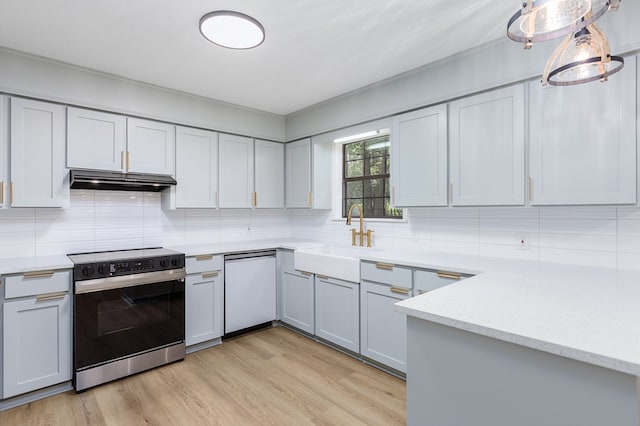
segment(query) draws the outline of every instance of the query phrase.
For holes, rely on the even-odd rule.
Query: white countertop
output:
[[[45,270],[51,270],[68,269],[73,268],[73,264],[69,258],[65,255],[56,255],[52,256],[42,256],[30,257],[10,258],[0,259],[0,275],[30,272]]]
[[[431,269],[476,272],[476,276],[396,304],[396,311],[418,318],[596,365],[640,377],[640,276],[639,272],[578,266],[547,264],[426,252],[420,254],[382,251],[371,255],[370,260],[382,260]]]
[[[361,260],[381,261],[421,268],[469,273],[475,276],[419,296],[397,303],[396,310],[411,316],[600,366],[640,377],[640,272],[553,264],[450,254],[426,251],[373,250],[360,256]],[[295,239],[262,239],[184,246],[171,248],[191,256],[203,254],[221,254],[275,248],[296,250],[320,246],[324,243]],[[0,259],[0,274],[8,274],[73,268],[73,263],[64,255]]]

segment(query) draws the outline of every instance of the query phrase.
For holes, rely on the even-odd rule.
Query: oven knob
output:
[[[98,267],[98,271],[99,275],[105,275],[106,269],[105,271],[105,267],[104,265],[101,265]]]
[[[178,259],[172,259],[171,262],[172,266],[177,267],[179,262],[178,263]]]
[[[160,265],[162,268],[166,268],[168,265],[168,260],[166,259],[161,259],[160,261]]]
[[[87,266],[82,269],[82,275],[87,278],[92,276],[94,273],[94,268],[92,267]]]

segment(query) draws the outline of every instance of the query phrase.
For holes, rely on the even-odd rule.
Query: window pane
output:
[[[371,179],[364,182],[364,198],[380,197],[384,197],[384,192],[383,183],[384,179]]]
[[[353,204],[363,204],[363,199],[345,199],[343,217],[346,217],[349,209]],[[359,212],[358,212],[354,210],[355,213],[359,215]],[[366,214],[365,212],[365,216],[366,218]]]
[[[361,159],[363,158],[364,149],[364,145],[361,141],[356,143],[353,143],[344,145],[345,161],[349,161]]]
[[[366,167],[365,174],[367,176],[376,176],[384,174],[384,157],[374,157],[364,161],[365,167]]]
[[[350,161],[345,164],[346,169],[345,170],[345,178],[359,177],[363,175],[363,167],[364,163],[363,160],[358,160],[356,161]]]
[[[365,200],[365,217],[384,217],[384,212],[385,208],[384,198],[371,198]]]
[[[345,188],[345,192],[344,197],[349,199],[352,198],[363,198],[363,181],[354,181],[352,182],[346,182]]]

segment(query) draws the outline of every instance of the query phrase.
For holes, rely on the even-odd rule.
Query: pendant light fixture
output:
[[[609,10],[618,10],[621,0],[523,0],[521,11],[517,11],[509,21],[507,27],[507,34],[510,39],[524,43],[526,49],[530,49],[534,42],[547,40],[568,35],[562,43],[553,53],[547,62],[542,79],[542,85],[570,86],[598,80],[606,82],[609,76],[621,70],[624,65],[624,59],[619,56],[612,56],[606,34],[593,23]]]
[[[523,0],[522,8],[515,13],[509,21],[507,28],[508,38],[525,44],[525,49],[531,48],[534,42],[544,41],[556,38],[579,31],[597,20],[608,10],[617,10],[621,0]]]
[[[224,10],[207,13],[201,18],[199,25],[200,31],[205,38],[215,44],[226,48],[235,49],[250,49],[259,46],[265,40],[265,31],[263,26],[255,19],[245,14],[239,12]]]

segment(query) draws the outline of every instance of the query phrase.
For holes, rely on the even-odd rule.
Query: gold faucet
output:
[[[352,245],[355,246],[356,244],[356,235],[360,236],[359,237],[359,245],[364,247],[364,239],[366,236],[367,242],[367,247],[372,247],[371,243],[372,235],[373,230],[367,230],[367,232],[364,232],[364,225],[363,218],[364,220],[363,207],[361,204],[354,204],[350,206],[347,214],[347,218],[346,225],[351,225],[352,213],[353,209],[357,208],[359,212],[359,232],[354,228],[351,229],[352,237]]]

